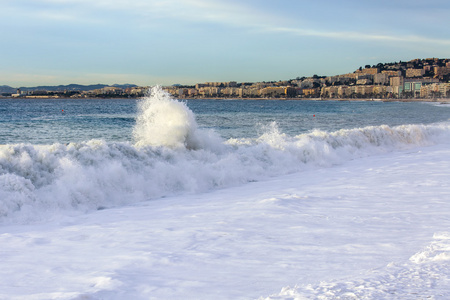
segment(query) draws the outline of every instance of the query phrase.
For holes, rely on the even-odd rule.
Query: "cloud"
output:
[[[358,32],[340,31],[342,32],[334,31],[321,31],[308,29],[304,29],[284,27],[266,27],[267,31],[278,32],[284,32],[289,33],[300,36],[307,36],[328,38],[346,40],[369,41],[390,42],[413,43],[429,43],[443,45],[450,45],[450,40],[446,39],[436,39],[415,35],[409,35],[399,36],[391,35],[375,34],[371,34]]]
[[[264,23],[269,19],[275,17],[251,7],[231,2],[208,0],[136,0],[132,1],[118,0],[38,0],[33,1],[27,0],[17,0],[7,4],[11,14],[31,16],[45,20],[72,21],[79,21],[83,22],[87,21],[96,22],[95,18],[102,19],[107,19],[109,15],[125,14],[137,17],[145,18],[148,23],[163,19],[170,20],[174,22],[184,21],[201,23],[204,22],[243,27],[252,27],[260,25]]]
[[[417,35],[402,35],[370,33],[355,31],[336,31],[324,29],[320,30],[309,27],[305,24],[301,28],[291,25],[299,22],[299,20],[293,20],[285,16],[278,15],[268,12],[244,4],[229,1],[205,0],[155,0],[151,1],[143,0],[136,0],[132,2],[121,0],[96,0],[94,5],[102,9],[126,11],[133,14],[147,17],[151,17],[149,23],[153,19],[168,19],[176,22],[180,21],[200,23],[209,23],[271,33],[278,32],[283,32],[292,34],[298,36],[305,36],[356,41],[371,41],[388,42],[411,43],[432,43],[442,45],[450,45],[450,40],[442,38],[433,38]],[[63,0],[50,0],[60,2]],[[81,0],[87,3],[91,3],[89,1]],[[287,27],[286,24],[292,24]],[[302,22],[306,23],[307,19]],[[80,1],[71,0],[75,2]]]
[[[319,29],[308,26],[307,20],[295,20],[286,16],[281,16],[266,10],[231,1],[214,0],[101,0],[17,0],[12,5],[16,7],[16,13],[27,12],[37,18],[62,22],[83,22],[96,23],[105,25],[117,23],[116,15],[126,15],[142,26],[152,26],[162,22],[167,25],[185,23],[206,23],[268,33],[285,33],[297,36],[303,36],[356,41],[372,41],[402,43],[432,43],[442,45],[450,45],[450,40],[443,38],[430,38],[423,36],[410,34],[406,36],[402,35],[370,33],[356,31],[333,31],[326,28]],[[27,7],[32,7],[28,11]],[[301,26],[297,25],[302,22]]]

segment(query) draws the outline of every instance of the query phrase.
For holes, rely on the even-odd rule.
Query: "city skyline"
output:
[[[382,1],[367,3],[359,1],[309,1],[207,1],[197,0],[151,1],[137,0],[130,3],[120,0],[100,1],[72,0],[17,0],[0,2],[2,13],[0,23],[4,29],[0,34],[0,85],[21,86],[104,83],[132,83],[143,85],[191,84],[208,81],[228,81],[249,82],[291,79],[299,76],[328,75],[347,73],[367,64],[431,57],[447,57],[450,49],[450,34],[446,29],[450,5],[445,1]]]

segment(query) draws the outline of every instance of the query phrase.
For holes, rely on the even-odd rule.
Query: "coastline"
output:
[[[434,99],[420,98],[414,99],[416,98],[399,98],[385,99],[375,98],[371,99],[365,98],[235,98],[213,97],[204,98],[200,97],[185,97],[181,98],[175,98],[181,100],[244,100],[242,101],[249,100],[268,100],[272,101],[276,100],[281,101],[364,101],[387,102],[437,102],[435,103],[441,102],[445,102],[450,103],[450,98],[438,98]]]
[[[389,102],[426,102],[441,103],[445,104],[450,103],[450,98],[393,98],[389,99],[375,98],[238,98],[216,97],[209,97],[205,98],[201,97],[173,97],[179,100],[240,100],[244,101],[249,100],[255,100],[282,101],[345,101],[350,102],[354,101]],[[51,99],[55,100],[58,99],[62,100],[75,99],[106,99],[139,99],[143,97],[136,97],[128,98],[124,97],[96,98],[72,98],[49,96],[38,96],[16,97],[4,97],[0,96],[0,99],[12,99],[16,100],[31,99]]]

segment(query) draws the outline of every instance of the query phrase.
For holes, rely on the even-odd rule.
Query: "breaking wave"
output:
[[[135,142],[106,142],[102,140],[92,140],[79,143],[44,145],[18,144],[0,146],[0,222],[31,222],[49,218],[53,215],[67,211],[83,212],[123,205],[184,193],[198,193],[217,188],[228,187],[312,168],[327,167],[357,158],[420,146],[430,145],[447,141],[450,135],[450,123],[428,125],[376,126],[331,132],[317,130],[296,136],[289,136],[279,131],[275,122],[267,127],[262,135],[255,139],[232,139],[224,141],[214,132],[198,128],[193,112],[183,103],[173,99],[159,88],[153,88],[150,94],[141,101],[134,131]]]
[[[184,148],[191,149],[208,148],[208,146],[217,147],[221,142],[220,138],[212,131],[200,130],[196,122],[194,113],[187,107],[185,103],[172,99],[170,95],[157,86],[149,90],[149,94],[138,103],[138,114],[135,127],[133,131],[133,136],[137,146],[162,146],[172,148]]]

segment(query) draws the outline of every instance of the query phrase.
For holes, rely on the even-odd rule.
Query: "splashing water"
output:
[[[193,149],[198,148],[198,141],[195,134],[197,130],[197,125],[193,112],[183,103],[171,98],[169,94],[162,90],[160,86],[156,86],[151,89],[146,97],[143,98],[138,104],[138,114],[135,127],[133,133],[134,138],[137,146],[163,146],[173,148],[178,148],[185,147],[189,149]]]

